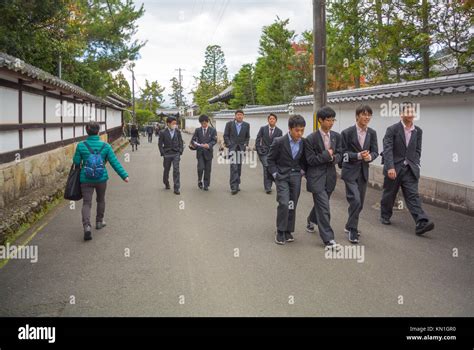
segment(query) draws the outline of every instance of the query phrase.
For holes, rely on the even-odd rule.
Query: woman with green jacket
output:
[[[107,225],[104,220],[105,204],[105,195],[108,177],[106,166],[99,172],[100,176],[90,176],[86,171],[86,165],[91,154],[91,150],[100,154],[104,165],[108,161],[116,172],[125,182],[129,182],[128,174],[118,160],[112,148],[108,143],[101,141],[99,136],[100,124],[91,121],[86,127],[86,131],[89,136],[84,142],[81,142],[77,145],[73,161],[76,166],[81,165],[80,180],[83,198],[82,217],[82,222],[84,230],[84,240],[87,241],[92,239],[90,218],[93,194],[95,188],[97,204],[96,225],[96,229],[100,229]]]

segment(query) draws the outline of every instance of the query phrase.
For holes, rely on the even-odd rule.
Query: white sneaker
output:
[[[345,234],[349,234],[351,232],[345,228],[344,231]],[[359,238],[361,234],[361,233],[362,232],[358,230],[357,232],[358,236]]]
[[[339,250],[343,247],[334,240],[332,240],[327,243],[325,243],[325,249]]]

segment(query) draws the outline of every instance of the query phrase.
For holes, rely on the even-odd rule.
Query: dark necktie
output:
[[[273,132],[273,128],[270,128],[270,135],[269,133],[270,138],[272,138]]]

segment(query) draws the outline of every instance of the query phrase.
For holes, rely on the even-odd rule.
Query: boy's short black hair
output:
[[[362,104],[356,108],[356,116],[360,115],[358,114],[366,113],[370,115],[374,114],[370,106],[365,104],[366,105]]]
[[[277,121],[278,119],[278,118],[276,114],[272,113],[270,113],[267,118],[267,120],[271,117],[273,116]]]
[[[209,122],[209,118],[208,116],[203,114],[203,116],[202,114],[199,118],[199,122],[201,123],[206,121]]]
[[[325,120],[330,118],[334,118],[336,115],[336,113],[331,107],[327,106],[322,106],[317,112],[317,119]]]
[[[166,123],[168,124],[173,123],[171,122],[176,121],[176,118],[171,116],[170,116],[168,118],[167,116]]]
[[[289,117],[288,123],[288,127],[291,129],[297,127],[305,127],[306,125],[306,123],[304,117],[300,115],[293,115]]]
[[[89,136],[95,135],[99,135],[98,134],[100,130],[100,124],[94,121],[90,121],[86,126],[86,131]]]
[[[235,111],[235,115],[238,115],[236,114],[240,113],[244,114],[243,110],[239,109]]]

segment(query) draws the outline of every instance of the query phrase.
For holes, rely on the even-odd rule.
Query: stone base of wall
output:
[[[421,176],[419,183],[419,193],[423,202],[465,214],[470,216],[474,216],[474,188]],[[383,181],[384,179],[382,166],[372,165],[371,164],[369,174],[369,185],[374,188],[381,190],[383,189]]]
[[[38,214],[51,203],[62,197],[66,181],[70,168],[76,145],[72,144],[67,146],[27,158],[19,161],[0,165],[0,244],[15,233],[22,225],[34,222]],[[126,139],[119,138],[112,145],[115,151],[128,143]],[[102,139],[106,140],[105,134]]]

